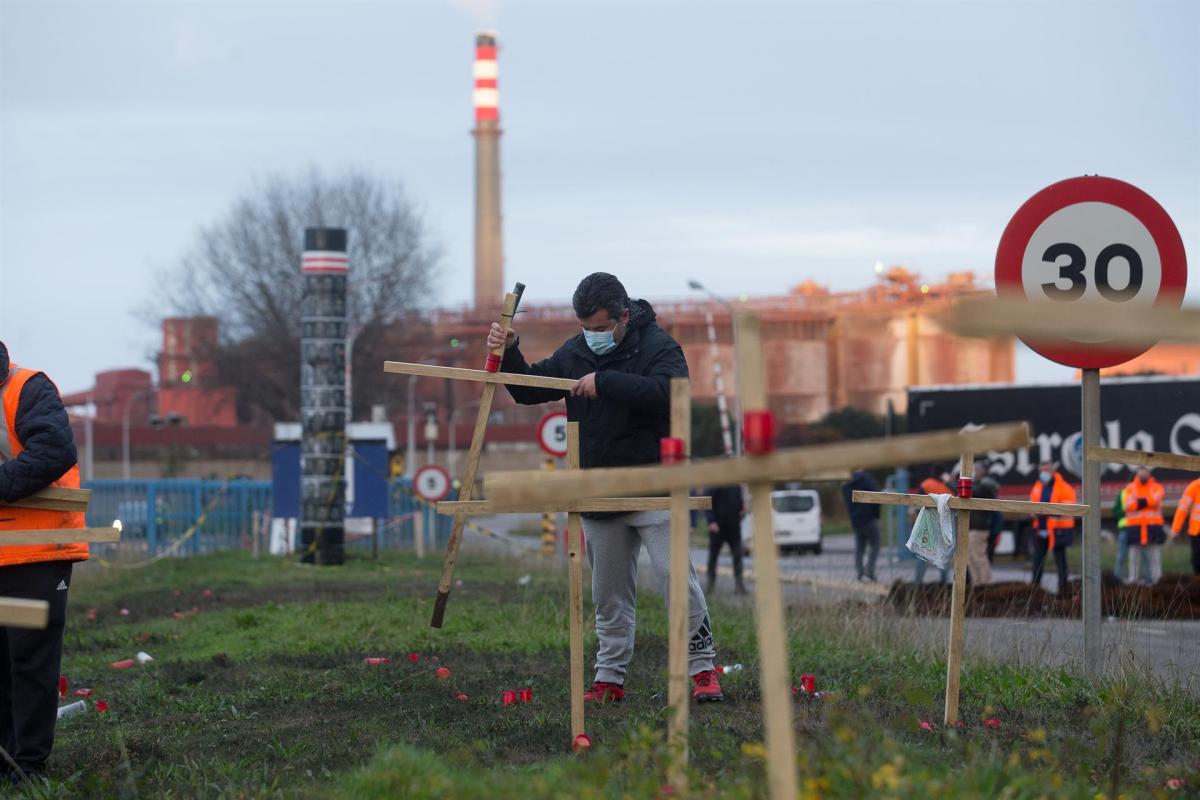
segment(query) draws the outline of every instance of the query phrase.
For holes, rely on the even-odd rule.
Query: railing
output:
[[[87,515],[88,526],[107,526],[120,519],[123,539],[119,545],[92,545],[99,554],[119,551],[125,557],[172,555],[182,556],[232,549],[267,550],[271,533],[272,486],[270,481],[233,480],[167,479],[159,480],[94,480],[82,484],[93,492]],[[413,496],[410,480],[400,478],[389,482],[387,516],[364,525],[348,525],[346,547],[357,551],[379,548],[412,548],[415,517],[422,516],[426,549],[442,549],[449,536],[453,518],[436,515],[431,507]]]

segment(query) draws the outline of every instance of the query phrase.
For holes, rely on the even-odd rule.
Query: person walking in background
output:
[[[1068,578],[1067,548],[1072,544],[1075,522],[1072,517],[1058,517],[1047,515],[1036,515],[1034,519],[1035,540],[1031,583],[1035,586],[1040,586],[1043,573],[1044,561],[1048,553],[1053,553],[1058,575],[1057,593],[1062,594],[1067,584]],[[1057,503],[1076,503],[1076,491],[1057,471],[1053,462],[1046,461],[1039,464],[1039,479],[1034,485],[1030,494],[1030,502]]]
[[[880,487],[872,475],[862,469],[854,469],[851,474],[851,479],[842,485],[843,496],[854,532],[855,540],[855,567],[858,580],[876,581],[876,565],[880,543],[879,519],[881,506],[877,504],[857,503],[852,500],[852,495],[855,490],[878,492]]]
[[[976,585],[985,585],[991,583],[992,579],[991,563],[988,556],[988,548],[999,512],[983,511],[976,511],[969,512],[968,562],[967,567],[970,581]],[[979,499],[997,499],[999,492],[999,486],[996,481],[987,476],[985,462],[978,461],[974,463],[973,496]]]
[[[731,552],[735,578],[735,590],[737,594],[746,594],[746,589],[743,583],[743,558],[741,538],[741,521],[745,513],[741,486],[725,486],[710,489],[705,493],[712,499],[712,506],[708,513],[709,551],[707,573],[707,593],[713,593],[716,583],[718,558],[723,545],[727,544]]]
[[[1185,532],[1189,538],[1191,550],[1191,564],[1195,575],[1200,575],[1200,479],[1196,479],[1187,486],[1180,499],[1172,522],[1171,531],[1172,537],[1176,537]]]
[[[90,557],[87,543],[47,545],[0,545],[0,596],[49,602],[48,626],[43,630],[0,627],[0,745],[11,757],[18,769],[5,762],[0,764],[4,776],[13,783],[45,775],[54,742],[58,701],[58,689],[68,593],[74,563]],[[76,450],[68,418],[56,385],[42,373],[11,364],[6,346],[0,342],[0,496],[0,505],[23,499],[50,486],[76,488],[80,485]],[[0,532],[8,530],[85,528],[84,514],[6,507],[0,520]]]
[[[1124,584],[1127,578],[1126,571],[1130,549],[1130,535],[1127,530],[1128,524],[1125,509],[1125,502],[1126,492],[1124,487],[1117,496],[1114,502],[1112,513],[1117,525],[1116,539],[1117,551],[1114,572],[1115,577]],[[1148,552],[1143,549],[1139,549],[1143,572],[1149,573],[1150,569]]]
[[[1162,511],[1165,489],[1152,477],[1149,467],[1142,466],[1137,469],[1135,478],[1125,489],[1126,534],[1130,539],[1130,545],[1148,556],[1148,570],[1143,568],[1141,581],[1152,585],[1162,576],[1161,547],[1166,541]],[[1130,553],[1129,584],[1139,581],[1137,559]]]

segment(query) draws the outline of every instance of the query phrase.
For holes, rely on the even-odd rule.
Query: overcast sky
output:
[[[492,26],[499,32],[507,279],[528,283],[530,302],[565,301],[580,275],[603,268],[625,276],[632,293],[653,298],[680,297],[693,277],[722,294],[781,292],[808,277],[844,290],[869,284],[876,261],[904,264],[931,278],[967,268],[991,279],[997,239],[1010,216],[1035,190],[1066,177],[1095,172],[1127,180],[1153,194],[1176,220],[1194,264],[1200,252],[1200,4],[1191,0],[922,2],[656,2],[390,0],[386,2],[241,0],[230,2],[0,0],[0,335],[19,360],[50,372],[65,392],[86,388],[96,370],[148,364],[158,333],[134,316],[150,296],[153,272],[186,252],[201,226],[219,218],[263,176],[359,167],[405,183],[447,255],[439,302],[458,305],[469,300],[472,250],[471,64],[475,31]],[[1069,379],[1071,372],[1025,352],[1018,359],[1021,380]]]

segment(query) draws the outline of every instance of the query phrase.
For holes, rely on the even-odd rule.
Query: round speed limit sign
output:
[[[444,499],[449,495],[451,487],[451,478],[446,469],[439,465],[431,464],[423,467],[415,473],[413,481],[414,489],[418,496],[429,502],[437,502]]]
[[[542,449],[550,456],[561,458],[567,455],[567,428],[568,418],[566,412],[552,412],[544,416],[538,425],[538,442]]]
[[[1080,301],[1110,307],[1114,325],[1125,315],[1153,313],[1153,307],[1180,307],[1186,284],[1186,258],[1181,236],[1166,211],[1150,195],[1127,183],[1107,177],[1089,176],[1061,181],[1040,191],[1023,204],[1004,230],[996,255],[995,280],[998,294],[1023,298],[1044,308],[1047,315],[1054,315],[1056,305]],[[1107,347],[1104,341],[1081,338],[1051,343],[1024,340],[1031,349],[1058,363],[1082,369],[1108,368],[1133,358],[1148,349]]]

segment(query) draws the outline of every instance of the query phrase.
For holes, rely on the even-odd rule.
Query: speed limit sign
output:
[[[539,445],[548,455],[561,458],[567,455],[567,426],[568,418],[565,412],[553,412],[544,416],[539,423],[537,437]]]
[[[450,494],[451,482],[450,476],[446,469],[436,464],[430,464],[423,467],[416,472],[413,479],[414,489],[417,495],[428,502],[437,502],[444,499]]]
[[[1127,183],[1107,177],[1089,176],[1066,180],[1044,188],[1023,204],[1008,224],[1000,240],[996,258],[995,279],[998,294],[1019,297],[1045,308],[1046,315],[1053,315],[1057,306],[1078,301],[1110,307],[1114,326],[1126,315],[1152,313],[1155,307],[1180,307],[1186,284],[1186,258],[1181,236],[1166,211],[1150,195]],[[1136,357],[1146,349],[1107,346],[1104,340],[1080,337],[1064,342],[1025,342],[1031,349],[1058,363],[1082,369],[1110,367]]]

